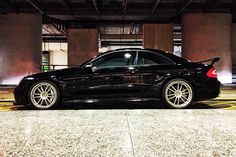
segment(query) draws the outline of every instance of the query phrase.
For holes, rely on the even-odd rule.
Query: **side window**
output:
[[[138,56],[137,64],[140,65],[150,65],[154,64],[152,65],[165,64],[172,64],[173,62],[165,57],[161,55],[152,53],[150,52],[145,52],[139,51]]]
[[[102,57],[97,60],[96,59],[93,63],[93,67],[94,66],[98,68],[109,67],[119,66],[123,66],[132,65],[134,61],[136,54],[136,52],[132,51],[133,52],[128,52],[129,51],[125,52],[119,52],[108,54]]]

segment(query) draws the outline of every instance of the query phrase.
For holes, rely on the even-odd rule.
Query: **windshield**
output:
[[[95,58],[97,58],[95,57],[93,58],[92,58],[88,60],[80,65],[78,66],[81,67],[82,67],[91,61]]]
[[[82,67],[89,63],[98,57],[106,53],[99,53],[98,55],[88,60],[80,65],[78,66],[81,67]]]

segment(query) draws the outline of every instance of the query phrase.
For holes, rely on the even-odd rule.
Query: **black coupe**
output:
[[[128,49],[120,49],[111,51],[101,54],[77,67],[35,74],[24,77],[14,91],[15,101],[15,105],[21,104],[29,104],[38,109],[49,109],[61,104],[85,102],[94,102],[106,100],[138,101],[160,99],[169,107],[178,109],[187,107],[194,101],[210,99],[218,96],[220,92],[220,83],[217,79],[217,75],[213,65],[220,58],[214,58],[211,65],[190,62],[184,59],[163,51],[151,49],[142,49],[130,48]]]

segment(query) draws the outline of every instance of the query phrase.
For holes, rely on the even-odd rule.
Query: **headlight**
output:
[[[34,80],[36,78],[30,77],[26,77],[25,80]]]

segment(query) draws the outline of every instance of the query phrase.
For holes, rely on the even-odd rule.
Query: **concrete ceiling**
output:
[[[42,27],[43,39],[51,41],[66,41],[67,27],[86,28],[90,28],[90,27],[98,29],[101,39],[110,39],[115,40],[123,38],[139,40],[141,38],[142,30],[142,23],[174,23],[175,25],[174,29],[175,39],[181,40],[179,33],[180,33],[181,29],[177,29],[181,21],[181,14],[186,12],[219,13],[232,13],[232,22],[236,23],[236,0],[0,0],[0,14],[17,13],[17,14],[24,13],[39,13],[43,14],[43,25]],[[122,37],[118,34],[124,35]]]
[[[171,22],[178,23],[182,20],[180,15],[184,12],[202,12],[206,13],[210,12],[231,13],[233,14],[233,21],[236,21],[236,5],[234,0],[0,0],[0,14],[15,13],[35,13],[39,12],[47,16],[62,20],[70,21],[91,22],[99,23],[103,22],[112,23],[131,23],[133,22],[137,23],[158,22]]]

